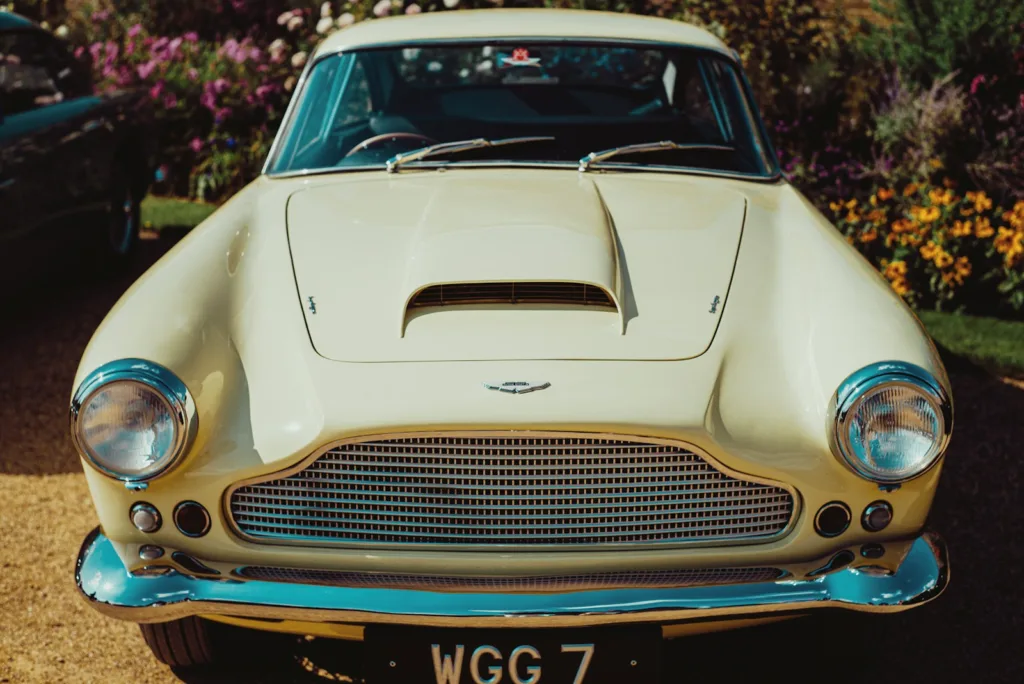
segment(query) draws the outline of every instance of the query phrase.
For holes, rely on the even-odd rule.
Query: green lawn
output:
[[[216,206],[211,204],[206,204],[175,198],[148,196],[143,200],[141,215],[144,227],[159,230],[166,227],[190,228],[198,224],[215,210]]]
[[[994,372],[1024,378],[1024,322],[924,311],[919,311],[918,315],[936,342],[950,351]]]

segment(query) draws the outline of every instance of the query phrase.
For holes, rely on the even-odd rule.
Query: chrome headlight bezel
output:
[[[935,466],[941,459],[949,440],[953,423],[952,403],[943,385],[928,371],[913,364],[897,361],[887,361],[869,365],[853,373],[842,382],[833,396],[830,404],[827,424],[830,445],[834,454],[841,463],[861,477],[880,484],[898,484],[918,478]],[[898,477],[881,474],[869,468],[854,455],[848,438],[847,421],[868,394],[881,386],[903,386],[917,391],[934,409],[941,422],[941,433],[932,453],[926,463],[911,475]]]
[[[198,419],[195,404],[187,387],[173,372],[158,364],[142,359],[128,358],[110,362],[101,366],[87,375],[74,394],[70,410],[70,424],[72,440],[78,452],[95,468],[106,476],[127,483],[146,482],[165,474],[180,460],[193,441],[198,425]],[[95,394],[113,383],[136,383],[153,391],[169,410],[175,429],[172,447],[158,469],[143,475],[126,474],[112,469],[99,460],[80,436],[80,416],[83,408]]]

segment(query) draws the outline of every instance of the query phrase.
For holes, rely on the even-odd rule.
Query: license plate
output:
[[[661,631],[659,626],[641,626],[577,629],[451,629],[371,625],[365,629],[364,672],[368,684],[500,684],[635,684],[660,681]]]

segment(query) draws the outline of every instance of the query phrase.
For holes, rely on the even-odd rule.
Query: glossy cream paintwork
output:
[[[622,41],[648,41],[693,46],[729,54],[730,50],[716,37],[704,30],[688,24],[632,14],[570,10],[530,9],[487,9],[487,10],[429,13],[364,21],[331,35],[318,46],[315,56],[364,47],[387,44],[414,44],[427,38],[434,41],[492,38],[559,38],[608,39]]]
[[[702,198],[734,193],[745,198],[746,218],[726,305],[719,308],[718,330],[706,353],[686,361],[537,359],[355,363],[330,360],[313,350],[293,272],[284,217],[286,202],[298,191],[345,191],[349,184],[391,183],[381,171],[286,179],[259,178],[193,231],[132,286],[103,322],[83,356],[74,386],[102,363],[130,356],[148,359],[172,369],[191,389],[200,417],[194,446],[175,468],[152,482],[143,496],[166,516],[185,497],[203,503],[213,514],[212,532],[202,539],[187,539],[168,524],[152,536],[139,533],[128,521],[127,508],[142,495],[84,465],[104,534],[125,545],[147,541],[185,550],[208,562],[431,573],[500,574],[801,562],[856,543],[907,538],[923,528],[941,467],[883,496],[893,504],[896,519],[884,533],[866,533],[855,523],[837,539],[825,540],[812,531],[813,513],[825,502],[841,498],[857,513],[882,496],[877,487],[851,473],[830,451],[825,432],[829,399],[843,378],[865,365],[882,360],[904,360],[927,368],[949,387],[937,355],[915,318],[867,263],[790,185],[656,173],[605,174],[598,182],[612,215],[641,216],[651,209],[653,193],[638,191],[645,184],[661,189],[667,202],[676,196]],[[332,441],[354,436],[394,432],[509,429],[567,430],[641,435],[682,441],[701,449],[735,471],[791,484],[800,494],[801,514],[790,534],[774,542],[738,546],[658,548],[649,550],[536,553],[408,551],[398,549],[314,548],[252,544],[233,535],[224,516],[224,493],[239,480],[288,468]],[[482,382],[524,378],[552,383],[549,389],[520,396],[487,391]],[[445,173],[464,177],[467,187],[509,177],[507,170],[459,168]],[[628,264],[630,276],[664,266],[664,255],[638,248]],[[551,338],[576,335],[574,318],[549,320]],[[530,170],[528,188],[543,178],[560,183],[565,170]],[[336,255],[335,269],[345,268],[345,254]],[[373,297],[381,293],[364,289],[352,296]]]
[[[306,323],[316,350],[325,357],[345,361],[456,361],[572,359],[681,359],[701,355],[711,343],[725,303],[744,220],[746,200],[742,194],[724,187],[700,187],[674,176],[637,178],[627,174],[578,173],[574,170],[496,169],[485,172],[455,168],[442,172],[404,171],[400,174],[371,173],[343,182],[323,180],[291,195],[288,201],[288,236]],[[603,288],[613,296],[619,311],[563,306],[481,305],[407,310],[408,301],[422,288],[440,283],[505,282],[581,282]]]

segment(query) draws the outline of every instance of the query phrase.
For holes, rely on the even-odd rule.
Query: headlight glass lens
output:
[[[115,381],[103,386],[88,397],[80,408],[77,426],[79,442],[97,464],[115,476],[131,480],[145,479],[163,470],[174,457],[178,441],[178,422],[170,405],[160,392],[146,384],[134,381]]]
[[[880,385],[865,392],[851,409],[841,429],[845,431],[844,441],[853,466],[873,479],[885,482],[897,482],[914,477],[928,468],[938,456],[944,439],[944,423],[940,408],[934,400],[917,388],[906,384],[892,383]]]

